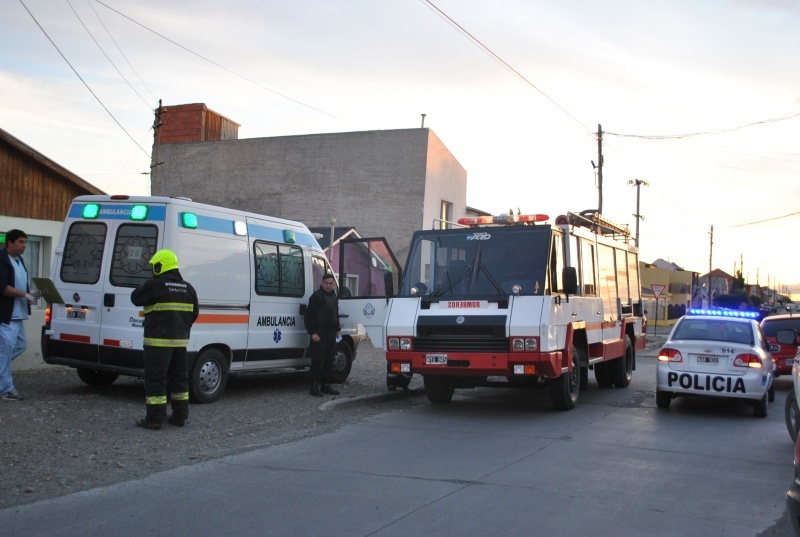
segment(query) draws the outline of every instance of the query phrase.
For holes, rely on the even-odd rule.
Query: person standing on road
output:
[[[309,348],[311,360],[311,371],[312,383],[309,395],[321,397],[323,394],[338,395],[339,391],[330,386],[330,378],[332,373],[336,344],[339,334],[340,328],[338,309],[338,300],[335,290],[335,281],[332,274],[328,273],[323,275],[320,288],[314,292],[310,298],[304,319],[306,329],[311,338],[311,342]]]
[[[187,351],[191,328],[200,313],[196,290],[180,276],[177,256],[172,250],[162,249],[155,253],[149,261],[152,266],[153,277],[131,293],[131,302],[137,306],[144,306],[144,382],[146,397],[146,416],[135,421],[139,427],[156,430],[160,429],[165,421],[182,428],[188,419],[188,408],[189,390]],[[172,413],[167,419],[167,392],[171,401]]]
[[[27,344],[23,321],[28,318],[31,312],[30,306],[35,303],[42,293],[38,290],[30,291],[27,269],[21,255],[26,251],[28,236],[21,230],[13,229],[6,233],[4,250],[0,250],[0,401],[19,401],[24,398],[14,387],[11,364],[14,359],[25,351]]]

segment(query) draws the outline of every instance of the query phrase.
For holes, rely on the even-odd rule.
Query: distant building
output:
[[[162,127],[157,133],[154,152],[160,164],[153,169],[151,184],[152,195],[183,196],[198,201],[300,221],[310,226],[329,227],[334,217],[338,225],[357,228],[366,236],[385,236],[399,260],[403,264],[413,231],[439,226],[438,219],[451,221],[466,215],[467,173],[432,130],[425,128],[320,134],[247,139],[238,139],[238,125],[200,104],[166,106],[160,115]]]

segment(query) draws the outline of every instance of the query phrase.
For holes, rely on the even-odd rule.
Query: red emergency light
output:
[[[523,215],[520,214],[516,215],[503,215],[493,216],[467,217],[458,219],[457,224],[468,226],[489,225],[504,225],[522,223],[529,223],[542,222],[549,219],[549,215],[539,214],[531,214]]]

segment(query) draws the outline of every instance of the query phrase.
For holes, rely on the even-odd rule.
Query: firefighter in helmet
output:
[[[182,428],[188,418],[189,385],[187,351],[191,327],[200,312],[196,290],[179,273],[178,258],[172,250],[163,249],[156,252],[149,261],[152,266],[153,277],[131,293],[131,302],[137,306],[144,306],[144,382],[146,397],[146,416],[136,420],[137,426],[158,431],[165,421]],[[171,400],[172,414],[167,418],[167,399]]]

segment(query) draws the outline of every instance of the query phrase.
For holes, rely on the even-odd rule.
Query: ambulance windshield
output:
[[[424,231],[416,233],[412,242],[401,289],[397,296],[466,297],[496,297],[512,295],[540,295],[544,293],[551,229],[546,226],[521,226],[512,228],[472,228]]]

